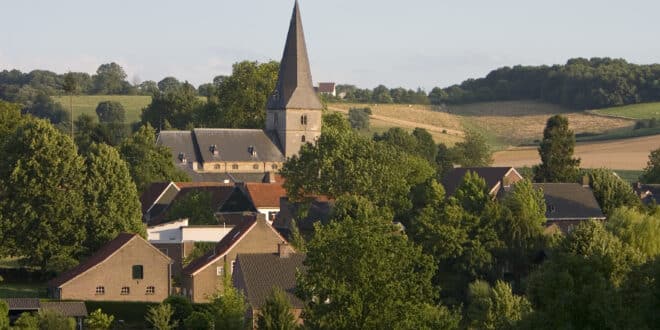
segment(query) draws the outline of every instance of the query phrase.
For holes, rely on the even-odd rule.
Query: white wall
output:
[[[181,242],[182,240],[181,232],[180,228],[188,225],[188,218],[179,220],[147,228],[148,241],[152,243],[172,243]]]
[[[233,226],[190,226],[186,227],[182,227],[181,230],[182,241],[209,242],[217,242],[221,240],[228,233],[233,229]]]

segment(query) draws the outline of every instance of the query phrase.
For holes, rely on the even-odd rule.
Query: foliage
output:
[[[318,194],[334,198],[346,193],[350,193],[366,197],[377,205],[399,211],[404,211],[410,208],[410,202],[407,197],[411,187],[426,180],[433,174],[433,170],[429,164],[422,159],[406,154],[387,144],[373,142],[350,131],[338,130],[328,126],[323,132],[315,145],[308,144],[302,147],[299,154],[290,158],[283,167],[281,174],[286,180],[284,185],[290,198],[299,199],[304,196]]]
[[[171,206],[167,212],[166,219],[169,220],[173,220],[187,218],[189,219],[189,225],[212,225],[218,223],[215,216],[215,210],[213,209],[212,196],[210,192],[206,191],[192,191],[180,199],[177,199]]]
[[[76,322],[74,318],[64,316],[54,311],[45,310],[40,310],[37,314],[37,318],[39,326],[38,329],[43,330],[76,330]]]
[[[190,181],[186,174],[174,166],[171,153],[167,147],[156,145],[155,131],[150,125],[145,125],[132,135],[123,141],[119,146],[119,151],[122,158],[129,166],[129,170],[135,184],[139,193],[145,190],[148,185],[154,182],[179,181]]]
[[[418,88],[417,90],[407,89],[400,87],[390,89],[383,85],[379,85],[373,89],[360,89],[353,85],[340,84],[336,86],[336,91],[337,95],[343,95],[343,98],[339,97],[335,98],[335,102],[340,100],[355,103],[386,103],[409,104],[429,104],[429,98],[424,90]]]
[[[183,324],[184,320],[193,312],[193,308],[191,302],[186,297],[173,295],[166,298],[163,302],[163,304],[169,304],[172,308],[172,321],[173,321],[179,324]]]
[[[27,329],[31,330],[35,329],[39,329],[39,320],[37,316],[31,313],[27,312],[23,312],[19,317],[14,323],[15,327],[19,329]]]
[[[643,174],[640,178],[640,181],[644,183],[660,183],[660,148],[651,151],[649,155],[649,160]]]
[[[655,213],[647,214],[628,207],[623,207],[615,210],[611,213],[606,224],[607,229],[623,242],[637,249],[650,259],[656,258],[660,253],[660,213]]]
[[[348,119],[350,124],[353,129],[361,130],[362,129],[369,129],[369,116],[371,113],[371,108],[350,108],[348,114]]]
[[[622,59],[600,58],[572,58],[565,65],[541,66],[524,66],[504,67],[490,72],[485,78],[469,79],[459,85],[455,85],[439,90],[432,90],[430,97],[434,104],[451,103],[467,103],[484,101],[536,99],[580,109],[592,109],[627,104],[660,100],[660,83],[660,67],[656,65],[639,65],[629,63]]]
[[[193,127],[193,119],[196,109],[202,106],[202,101],[198,98],[196,89],[188,83],[184,83],[179,87],[168,87],[163,91],[153,94],[151,103],[142,111],[141,120],[143,124],[148,124],[161,130],[169,129],[169,125],[177,129],[189,129]]]
[[[20,112],[20,105],[6,102],[0,100],[0,140],[2,144],[7,140],[8,136],[12,134],[15,130],[17,126],[21,123],[23,119]]]
[[[245,300],[245,298],[241,292],[231,285],[231,280],[228,274],[224,281],[223,289],[222,293],[213,295],[210,303],[213,314],[213,322],[216,329],[239,330],[244,330],[246,325],[245,314],[247,306]]]
[[[448,148],[445,144],[439,143],[437,146],[437,151],[435,159],[436,169],[436,179],[441,181],[445,174],[449,172],[454,166],[454,161],[455,157],[452,149]]]
[[[514,295],[510,285],[498,280],[493,288],[487,282],[478,280],[470,284],[468,296],[470,302],[467,311],[467,315],[472,327],[476,329],[511,329],[515,327],[516,323],[532,312],[531,304],[525,297]]]
[[[145,320],[155,329],[160,330],[166,330],[175,329],[177,326],[177,321],[171,319],[174,311],[171,305],[166,303],[162,303],[155,306],[149,307],[145,316]]]
[[[456,143],[453,149],[454,161],[464,167],[475,167],[490,166],[492,163],[492,151],[482,134],[473,130],[467,130],[463,141]]]
[[[297,251],[301,253],[305,253],[307,249],[306,248],[306,242],[304,238],[300,232],[299,228],[295,219],[291,219],[289,227],[291,228],[291,232],[289,241],[291,244],[296,250]]]
[[[578,176],[580,158],[573,158],[573,154],[575,145],[575,136],[572,130],[569,129],[568,118],[559,114],[549,118],[543,133],[543,139],[538,149],[542,163],[534,167],[535,182],[574,182]]]
[[[216,242],[195,242],[193,249],[183,260],[183,265],[185,266],[194,260],[202,256],[210,251],[215,248]]]
[[[125,161],[121,159],[117,150],[104,144],[93,144],[85,158],[85,178],[83,186],[83,192],[85,204],[85,212],[86,240],[84,245],[90,253],[96,250],[122,232],[137,233],[146,238],[146,230],[142,222],[139,198],[136,187],[131,178],[128,167]]]
[[[597,169],[589,171],[589,183],[594,195],[600,206],[604,214],[608,216],[616,209],[623,206],[635,207],[641,204],[640,200],[633,190],[631,185],[626,182],[610,171],[605,169]]]
[[[100,123],[123,123],[125,120],[125,111],[121,103],[114,101],[104,101],[99,103],[95,110]]]
[[[217,90],[217,100],[208,103],[200,109],[195,121],[198,126],[234,128],[263,128],[266,117],[266,101],[276,86],[279,63],[274,61],[263,63],[244,61],[233,64],[232,75],[218,79],[216,84]]]
[[[436,146],[430,133],[422,128],[416,128],[410,134],[401,128],[397,127],[393,127],[382,134],[374,134],[374,141],[386,143],[397,148],[402,152],[425,159],[432,164],[435,162],[436,155],[437,153]]]
[[[366,198],[342,196],[356,209],[351,211],[347,208],[327,226],[316,225],[314,238],[308,243],[308,251],[306,260],[307,272],[298,276],[298,295],[308,303],[304,313],[305,325],[316,329],[379,328],[398,328],[403,325],[413,328],[425,327],[424,322],[434,318],[427,314],[432,314],[437,310],[431,307],[435,294],[430,281],[434,272],[433,258],[425,254],[392,225],[391,219],[383,218],[381,214],[361,211],[375,209]],[[426,311],[425,315],[419,315],[420,311]]]
[[[10,321],[8,315],[9,311],[9,307],[7,303],[3,300],[0,300],[0,329],[5,329],[9,328],[9,323]]]
[[[105,330],[110,329],[111,325],[114,320],[114,316],[106,314],[99,308],[89,314],[84,323],[86,328],[92,330]]]
[[[69,127],[70,119],[70,113],[65,110],[62,105],[54,101],[51,97],[44,93],[38,93],[30,102],[26,104],[23,110],[24,113],[32,115],[39,118],[46,119],[53,124],[63,128]]]
[[[182,87],[182,84],[177,78],[169,76],[164,78],[157,83],[157,86],[160,91],[160,92],[165,93],[172,91],[173,91]]]
[[[3,157],[0,161],[0,200],[0,228],[2,245],[14,255],[26,256],[25,261],[30,265],[46,268],[57,257],[61,260],[75,258],[82,250],[82,243],[85,238],[85,232],[81,217],[83,213],[82,179],[83,161],[77,154],[75,146],[69,137],[59,132],[48,123],[42,120],[29,120],[19,126],[13,134],[8,137],[2,148]]]
[[[257,328],[267,330],[295,330],[297,327],[294,316],[291,312],[291,306],[285,293],[280,287],[274,287],[270,293],[266,298],[264,305],[260,306],[260,313],[257,319]]]
[[[111,145],[115,142],[107,128],[107,127],[95,122],[93,117],[86,114],[81,114],[74,122],[75,134],[74,138],[80,154],[87,154],[93,143],[103,143]]]
[[[187,316],[183,322],[184,329],[189,330],[204,330],[213,329],[213,322],[210,316],[206,313],[195,311],[191,313]]]
[[[98,94],[122,94],[126,89],[128,82],[125,80],[127,76],[123,68],[115,62],[100,65],[93,77],[94,83],[94,91]]]
[[[451,197],[453,202],[459,205],[466,211],[472,214],[480,214],[486,206],[491,197],[488,192],[485,180],[475,172],[467,171],[461,182],[457,187],[453,197]]]

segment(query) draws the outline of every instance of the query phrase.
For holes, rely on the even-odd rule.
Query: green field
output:
[[[601,109],[595,110],[588,111],[590,112],[601,115],[615,116],[624,118],[637,119],[643,119],[660,118],[660,102],[655,102],[651,103],[644,103],[615,107]]]
[[[127,123],[131,123],[139,121],[141,112],[151,101],[151,96],[127,95],[78,95],[72,97],[73,113],[73,117],[76,118],[81,114],[87,114],[96,118],[96,114],[95,109],[100,102],[107,101],[116,101],[122,104],[126,112],[126,119]],[[54,96],[53,99],[63,105],[66,110],[70,109],[69,96]]]
[[[38,298],[46,298],[47,295],[47,291],[45,283],[4,283],[0,283],[0,298],[17,298],[21,297]]]

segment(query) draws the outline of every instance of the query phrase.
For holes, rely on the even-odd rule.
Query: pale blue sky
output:
[[[429,91],[433,86],[447,86],[470,78],[481,77],[491,70],[506,65],[525,64],[530,65],[563,63],[570,57],[622,57],[631,62],[643,64],[660,62],[660,2],[636,0],[620,1],[585,1],[479,0],[450,1],[438,0],[375,1],[340,0],[324,1],[300,0],[301,9],[314,81],[332,81],[372,88],[381,82],[389,87],[424,88]],[[136,77],[142,80],[159,80],[169,75],[198,84],[210,81],[216,75],[230,73],[232,63],[243,60],[280,60],[293,4],[293,0],[218,0],[180,1],[124,0],[104,1],[82,0],[41,1],[33,0],[0,0],[2,11],[0,22],[0,70],[14,68],[26,71],[39,68],[62,72],[67,70],[93,72],[100,64],[115,61],[124,67],[131,81]]]

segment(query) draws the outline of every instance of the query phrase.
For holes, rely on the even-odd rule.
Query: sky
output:
[[[437,86],[444,87],[482,76],[499,67],[518,65],[561,64],[574,57],[614,57],[640,64],[660,63],[660,1],[559,0],[549,1],[519,0],[469,0],[457,1],[435,0],[341,0],[326,1],[299,0],[314,81],[346,83],[369,89],[381,84],[389,87],[422,88],[428,91]],[[129,81],[159,80],[169,75],[196,85],[212,81],[214,76],[231,74],[231,64],[245,60],[259,61],[280,60],[294,0],[190,0],[186,1],[118,0],[108,1],[86,0],[0,0],[0,70],[17,68],[22,71],[44,69],[62,73],[70,70],[94,73],[101,63],[117,62],[125,69]]]

